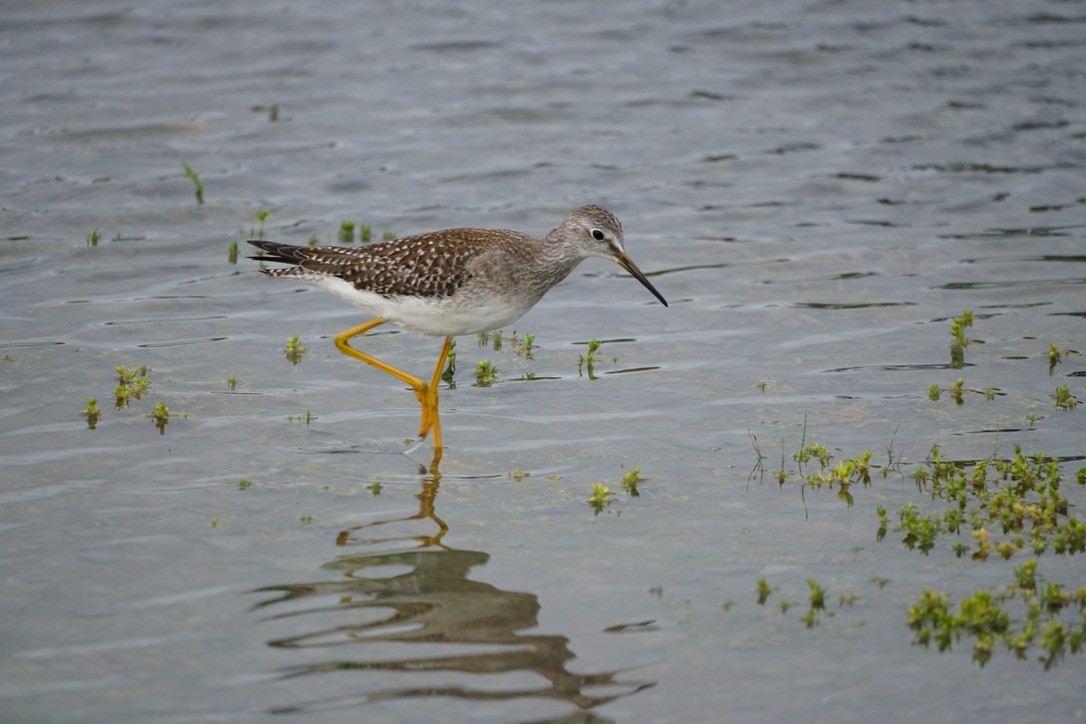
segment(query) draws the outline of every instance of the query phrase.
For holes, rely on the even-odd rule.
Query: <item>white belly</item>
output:
[[[473,334],[501,328],[514,322],[524,315],[533,305],[534,299],[522,304],[510,305],[506,299],[504,304],[496,298],[469,301],[461,298],[456,302],[449,298],[437,299],[409,296],[388,298],[371,292],[358,290],[350,283],[336,277],[323,277],[313,283],[375,316],[408,330],[433,336],[453,336]]]

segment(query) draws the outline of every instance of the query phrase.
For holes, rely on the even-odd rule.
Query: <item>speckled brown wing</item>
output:
[[[260,240],[248,242],[269,253],[258,260],[296,264],[292,269],[262,270],[267,275],[313,281],[313,276],[335,276],[352,284],[355,288],[387,296],[405,295],[438,298],[451,296],[473,276],[475,267],[472,261],[496,247],[532,238],[526,235],[506,230],[474,229],[450,229],[357,248],[328,246],[305,247]]]

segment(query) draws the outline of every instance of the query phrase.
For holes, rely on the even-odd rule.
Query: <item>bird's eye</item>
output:
[[[601,230],[597,229],[591,230],[591,234],[594,239],[598,241],[604,240],[605,236]]]

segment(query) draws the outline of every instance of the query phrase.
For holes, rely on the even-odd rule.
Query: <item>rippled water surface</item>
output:
[[[946,461],[1012,456],[1015,448],[1059,458],[1071,517],[1086,504],[1074,474],[1086,457],[1085,408],[1058,409],[1056,388],[1086,401],[1086,4],[1079,2],[799,2],[455,3],[45,2],[10,5],[0,26],[0,453],[0,707],[5,721],[243,721],[295,714],[309,721],[1071,720],[1084,718],[1086,658],[1070,650],[1046,667],[1037,641],[1018,659],[998,638],[983,666],[967,634],[945,651],[919,645],[906,613],[928,587],[956,603],[979,589],[1005,591],[1024,562],[1037,560],[1037,576],[1072,591],[1084,585],[1082,556],[1029,550],[977,560],[968,524],[924,554],[902,545],[899,509],[942,510],[913,477],[937,442]],[[671,304],[666,309],[614,264],[587,261],[515,326],[535,348],[459,338],[455,386],[440,393],[445,456],[435,465],[430,444],[406,444],[418,425],[418,404],[397,380],[336,353],[331,336],[366,319],[324,291],[259,276],[256,262],[229,259],[229,246],[250,237],[333,243],[344,220],[401,236],[451,226],[507,227],[542,234],[582,203],[603,203],[623,220],[628,251]],[[793,455],[809,442],[825,445],[834,465],[871,450],[871,485],[802,486],[809,472]],[[421,376],[434,364],[440,341],[382,327],[362,347]],[[149,388],[115,408],[116,368],[146,365]],[[971,308],[963,368],[951,368],[951,322]],[[487,358],[500,370],[493,386],[477,386],[472,369]],[[614,496],[598,512],[586,503],[598,483]],[[296,365],[282,351],[294,334],[307,350]],[[811,608],[809,580],[826,591],[825,610]],[[93,396],[102,410],[92,430],[82,412]],[[602,341],[590,371],[581,362],[592,339]],[[204,186],[199,205],[183,162]],[[880,541],[878,508],[886,509],[890,528]],[[644,479],[632,490],[622,481],[635,467]],[[947,390],[962,377],[962,405]],[[773,591],[758,605],[759,580]]]

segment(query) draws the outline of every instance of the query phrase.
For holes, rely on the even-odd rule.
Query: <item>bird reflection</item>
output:
[[[424,468],[418,513],[405,517],[371,522],[340,532],[335,545],[359,550],[337,556],[320,568],[341,573],[339,580],[278,585],[262,588],[255,592],[281,594],[254,606],[254,610],[276,611],[267,621],[313,617],[313,629],[267,642],[271,648],[329,652],[326,658],[282,669],[284,679],[342,672],[371,673],[350,693],[275,708],[274,713],[304,713],[346,708],[382,701],[445,697],[476,701],[506,701],[527,698],[566,701],[584,711],[654,686],[654,682],[619,681],[621,670],[582,674],[569,671],[566,664],[576,658],[565,636],[517,633],[538,626],[539,601],[533,593],[500,590],[493,585],[468,579],[470,570],[490,560],[486,552],[452,549],[441,542],[450,528],[434,511],[439,482],[440,447],[427,472]],[[532,684],[510,688],[511,673],[537,675],[515,678]],[[398,536],[390,526],[403,523],[417,529]],[[604,721],[583,711],[580,721]],[[470,685],[463,683],[463,674],[477,675]],[[445,685],[433,677],[444,674],[449,678]]]

